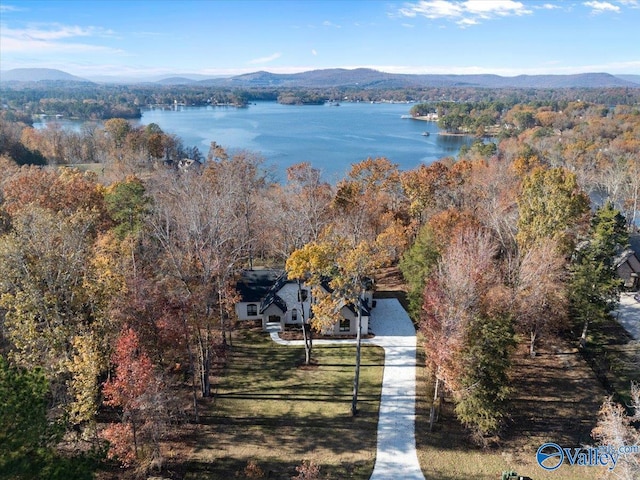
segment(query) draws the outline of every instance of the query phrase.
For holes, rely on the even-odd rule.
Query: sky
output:
[[[0,0],[0,70],[19,68],[54,68],[89,79],[116,76],[130,78],[162,77],[170,75],[199,74],[208,76],[233,75],[263,70],[275,73],[289,73],[328,68],[369,68],[392,73],[464,74],[488,73],[506,76],[525,74],[570,74],[590,72],[607,72],[613,74],[640,74],[640,0],[592,0],[588,1],[442,0],[402,1],[354,0],[235,0]]]

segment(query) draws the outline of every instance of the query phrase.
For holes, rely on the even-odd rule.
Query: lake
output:
[[[386,157],[404,171],[423,164],[428,164],[443,157],[456,155],[462,145],[473,142],[472,137],[455,137],[438,135],[439,130],[436,123],[400,118],[410,112],[411,104],[371,103],[342,103],[338,106],[329,105],[307,106],[282,105],[275,102],[256,102],[245,108],[209,106],[205,107],[176,106],[170,109],[155,108],[142,110],[142,118],[134,123],[139,125],[158,124],[164,132],[178,135],[186,147],[197,146],[205,157],[213,140],[230,151],[247,150],[262,155],[267,165],[272,165],[279,177],[289,165],[307,161],[322,171],[325,179],[331,182],[343,177],[351,165],[371,157]],[[33,125],[37,128],[42,127],[41,123]]]

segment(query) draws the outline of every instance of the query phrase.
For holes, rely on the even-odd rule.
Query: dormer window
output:
[[[292,322],[297,322],[298,320],[298,310],[296,309],[292,309],[291,314],[291,318]]]

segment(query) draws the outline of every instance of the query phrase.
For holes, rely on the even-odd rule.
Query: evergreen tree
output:
[[[625,220],[618,210],[614,209],[611,203],[607,203],[596,211],[592,219],[588,239],[577,249],[571,267],[570,301],[573,318],[582,323],[583,329],[580,342],[583,347],[586,342],[587,331],[590,323],[600,321],[617,306],[622,285],[622,281],[616,274],[615,255],[628,244],[628,234],[625,227]]]
[[[480,440],[486,435],[497,432],[506,413],[506,401],[510,392],[508,373],[510,365],[510,352],[515,345],[512,317],[502,314],[495,316],[480,315],[471,322],[466,333],[466,345],[461,356],[463,374],[461,380],[462,391],[458,395],[455,410],[458,419],[473,431]]]
[[[415,319],[419,319],[423,301],[423,293],[426,283],[427,278],[437,264],[440,254],[436,244],[436,239],[432,229],[428,224],[421,229],[416,238],[414,243],[404,254],[399,263],[399,267],[409,287],[408,297],[410,314]]]
[[[93,463],[90,457],[63,457],[56,452],[53,446],[62,430],[50,423],[47,417],[47,409],[49,386],[44,374],[38,369],[28,370],[12,366],[0,354],[0,480],[29,480],[33,479],[66,480],[88,480],[93,478]]]

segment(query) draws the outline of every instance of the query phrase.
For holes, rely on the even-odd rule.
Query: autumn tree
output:
[[[66,360],[71,354],[73,337],[100,325],[95,310],[90,307],[95,304],[85,282],[93,277],[89,261],[94,234],[96,218],[91,213],[78,212],[68,216],[32,206],[24,209],[13,217],[13,230],[0,238],[0,290],[2,294],[0,301],[5,311],[5,327],[8,339],[12,344],[14,357],[20,364],[30,368],[42,367],[55,387],[61,389],[54,395],[55,403],[67,403],[65,382]]]
[[[369,158],[352,166],[345,179],[338,183],[333,204],[333,227],[347,237],[351,237],[350,241],[355,244],[366,239],[373,242],[386,229],[387,233],[396,232],[401,235],[391,235],[389,239],[401,246],[398,250],[402,249],[407,241],[407,232],[403,233],[402,229],[397,227],[407,224],[406,211],[407,207],[402,188],[398,166],[387,159],[382,157],[373,159]]]
[[[528,336],[530,356],[535,356],[536,343],[540,337],[548,333],[555,333],[567,326],[568,316],[568,295],[567,286],[566,261],[553,241],[537,244],[524,253],[522,257],[517,259],[513,282],[515,299],[514,304],[517,330]]]
[[[3,189],[6,211],[12,214],[31,204],[56,212],[60,212],[67,215],[79,211],[92,212],[97,217],[101,227],[109,226],[109,219],[105,209],[102,186],[98,183],[95,175],[88,173],[83,173],[76,169],[46,170],[39,167],[23,167],[20,171],[11,177],[5,184]]]
[[[384,250],[374,242],[363,241],[354,245],[350,239],[334,234],[328,234],[322,241],[308,244],[293,253],[287,262],[287,270],[293,278],[306,278],[312,289],[315,300],[312,306],[316,328],[321,329],[325,326],[335,324],[339,319],[339,312],[346,306],[351,305],[357,314],[356,360],[351,411],[354,417],[357,413],[361,350],[362,322],[362,309],[370,307],[364,303],[364,294],[367,289],[372,288],[371,279],[376,268],[386,261]]]
[[[481,229],[467,229],[459,232],[441,256],[436,270],[427,281],[424,293],[424,303],[420,329],[424,337],[428,365],[433,373],[436,383],[435,396],[441,391],[440,383],[452,393],[459,418],[482,438],[497,429],[504,415],[504,401],[508,392],[507,373],[509,367],[508,353],[513,344],[512,321],[509,311],[509,296],[505,293],[496,259],[497,245],[489,232]]]
[[[127,135],[132,130],[132,126],[126,119],[120,118],[114,118],[105,121],[104,125],[104,129],[112,143],[113,147],[116,149],[121,149],[124,145]]]
[[[271,223],[280,226],[264,238],[269,241],[268,247],[272,254],[285,260],[295,250],[310,242],[317,241],[323,231],[330,221],[330,205],[333,197],[333,193],[330,185],[322,180],[320,170],[314,168],[308,163],[299,163],[286,168],[287,178],[285,185],[274,184],[270,186],[266,203],[261,206],[265,209],[264,215]]]
[[[163,395],[162,383],[156,378],[151,360],[140,344],[138,336],[132,328],[125,327],[117,339],[111,361],[114,367],[114,375],[104,383],[103,390],[106,405],[119,408],[121,412],[121,423],[108,426],[102,433],[103,437],[109,441],[110,447],[109,455],[120,460],[126,467],[138,461],[141,455],[152,458],[160,457],[159,442],[167,415],[167,404]]]
[[[417,168],[403,172],[400,178],[403,190],[409,202],[409,211],[412,217],[417,220],[418,225],[424,224],[435,209],[448,208],[441,200],[444,193],[448,187],[448,167],[442,162],[437,161],[427,165],[422,164]]]
[[[568,254],[573,250],[579,229],[584,222],[585,216],[589,211],[589,200],[585,193],[578,186],[575,175],[561,168],[536,169],[523,180],[522,190],[518,198],[519,218],[516,239],[521,250],[525,251],[537,243],[550,239],[557,242],[563,253]]]
[[[312,287],[311,294],[316,301],[324,299],[325,293],[322,286],[325,276],[329,274],[332,260],[335,256],[335,252],[331,244],[326,243],[310,242],[291,253],[286,262],[287,277],[297,280],[299,286],[303,281]],[[333,314],[327,316],[322,308],[312,305],[312,312],[316,310],[315,315],[308,319],[303,317],[303,324],[302,328],[305,351],[305,364],[309,364],[311,360],[313,343],[311,330],[321,331],[336,321]],[[304,312],[304,308],[300,308],[301,312]]]
[[[98,236],[105,233],[110,221],[104,206],[101,188],[92,177],[73,170],[58,172],[29,168],[18,173],[5,184],[6,205],[11,215],[11,229],[0,237],[0,302],[4,310],[4,333],[10,357],[18,364],[26,368],[42,368],[51,388],[51,407],[58,418],[63,412],[70,423],[80,426],[84,431],[92,430],[99,403],[98,379],[106,367],[111,323],[107,319],[109,296],[119,293],[117,285],[107,286],[99,259],[94,248]]]
[[[173,172],[167,171],[158,175],[150,185],[149,192],[154,206],[148,220],[152,241],[158,246],[160,275],[174,304],[185,306],[188,319],[185,324],[192,344],[197,352],[197,366],[202,396],[209,396],[211,391],[210,377],[213,360],[220,354],[218,346],[224,343],[228,328],[227,319],[232,311],[235,300],[232,281],[236,272],[243,267],[252,255],[252,244],[256,229],[252,204],[258,189],[251,190],[259,183],[258,170],[246,156],[216,162],[209,162],[202,171]]]
[[[434,271],[442,253],[447,249],[451,239],[456,238],[459,233],[470,228],[475,229],[481,226],[477,219],[469,211],[461,211],[451,208],[431,216],[427,224],[421,228],[412,246],[405,251],[399,263],[399,267],[409,285],[408,295],[411,313],[415,318],[419,318],[422,306],[424,289],[427,279]]]

